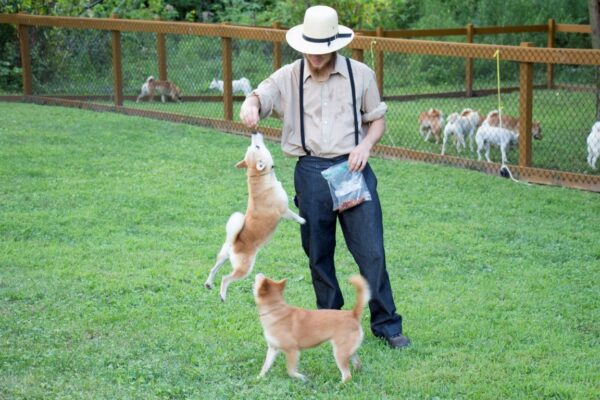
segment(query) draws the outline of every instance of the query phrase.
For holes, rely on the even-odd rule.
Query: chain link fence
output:
[[[388,105],[387,132],[376,150],[380,155],[452,165],[498,174],[502,158],[500,138],[484,139],[483,118],[498,109],[504,118],[503,126],[519,136],[505,147],[506,161],[515,177],[528,181],[554,184],[600,191],[600,170],[589,164],[587,137],[598,116],[597,90],[600,55],[599,50],[542,48],[547,34],[537,32],[527,36],[531,44],[518,42],[515,46],[485,44],[491,40],[468,39],[469,43],[378,37],[361,34],[340,54],[358,59],[375,69],[384,100]],[[0,15],[0,23],[16,24],[20,36],[24,83],[24,98],[28,101],[106,110],[206,125],[238,133],[248,132],[239,121],[239,108],[245,96],[246,81],[252,89],[279,66],[295,61],[300,55],[284,43],[285,30],[221,25],[6,15]],[[270,118],[261,126],[273,139],[278,137],[281,121]],[[479,117],[469,125],[465,123],[466,109]],[[522,41],[526,35],[511,34],[511,40]],[[141,88],[149,85],[154,87],[154,96]],[[488,162],[486,158],[486,143],[491,143]],[[442,117],[431,117],[438,110]],[[164,89],[164,103],[159,94]]]

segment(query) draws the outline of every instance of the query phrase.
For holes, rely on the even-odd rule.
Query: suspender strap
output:
[[[300,65],[299,95],[300,119],[300,124],[301,142],[303,149],[307,155],[311,154],[307,148],[305,142],[304,115],[304,93],[303,89],[304,77],[304,58],[302,58]],[[355,145],[358,145],[359,141],[358,119],[356,109],[356,93],[355,84],[350,59],[346,56],[346,61],[350,80],[353,104],[353,113],[355,136]]]
[[[358,145],[359,141],[358,121],[356,109],[356,99],[355,82],[353,76],[350,59],[346,56],[346,61],[349,75],[350,79],[352,95],[353,103],[353,115],[354,119],[355,137],[355,145]]]
[[[303,89],[304,75],[304,56],[301,61],[300,68],[299,92],[300,114],[300,123],[301,143],[304,150],[307,155],[311,154],[307,148],[305,142],[304,118],[304,93]]]

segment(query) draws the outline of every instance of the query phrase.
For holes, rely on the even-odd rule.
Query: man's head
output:
[[[291,28],[286,34],[286,40],[291,47],[300,52],[309,55],[321,55],[333,53],[338,50],[348,45],[354,39],[354,32],[350,28],[338,24],[338,17],[337,13],[333,8],[326,6],[313,6],[306,10],[304,18],[304,23]]]

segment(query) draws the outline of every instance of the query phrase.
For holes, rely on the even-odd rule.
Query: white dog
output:
[[[243,92],[246,97],[252,92],[252,87],[250,82],[247,78],[243,77],[238,80],[232,80],[232,89],[233,93],[239,92]],[[210,90],[216,89],[223,93],[224,89],[224,82],[215,78],[209,86]]]
[[[594,169],[596,169],[596,163],[600,155],[600,120],[593,125],[590,133],[587,138],[587,146],[588,154],[587,161],[590,166]]]
[[[484,120],[484,116],[477,111],[469,108],[462,109],[460,116],[463,118],[467,119],[470,125],[468,134],[469,140],[469,147],[471,152],[475,151],[474,150],[474,146],[475,136],[476,130],[480,127]],[[464,141],[463,144],[464,147]]]
[[[502,164],[507,164],[507,153],[510,147],[516,145],[519,139],[519,135],[511,130],[497,126],[493,126],[488,123],[488,117],[499,112],[496,110],[490,112],[478,130],[477,129],[476,137],[478,160],[481,160],[481,150],[485,149],[485,156],[487,161],[491,162],[489,155],[491,145],[499,146],[502,158]]]
[[[447,141],[450,136],[454,136],[457,153],[460,153],[461,147],[464,148],[466,147],[465,142],[465,136],[468,135],[471,130],[472,125],[468,117],[464,117],[455,112],[448,115],[447,123],[444,129],[443,143],[442,146],[441,155],[445,155],[446,145]]]

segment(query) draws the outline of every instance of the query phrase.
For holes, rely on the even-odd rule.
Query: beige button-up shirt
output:
[[[334,69],[326,81],[320,82],[313,80],[306,61],[304,68],[304,119],[305,143],[312,156],[330,158],[349,153],[355,146],[355,133],[351,85],[345,57],[337,54]],[[282,149],[286,156],[302,156],[306,154],[302,147],[300,128],[299,82],[300,74],[300,59],[292,63],[282,67],[259,85],[254,92],[260,98],[260,119],[266,118],[273,113],[283,119],[282,138]],[[366,135],[369,122],[382,118],[387,110],[387,105],[381,101],[374,73],[367,65],[351,59],[351,65],[355,83],[357,109],[359,121],[359,142]]]

